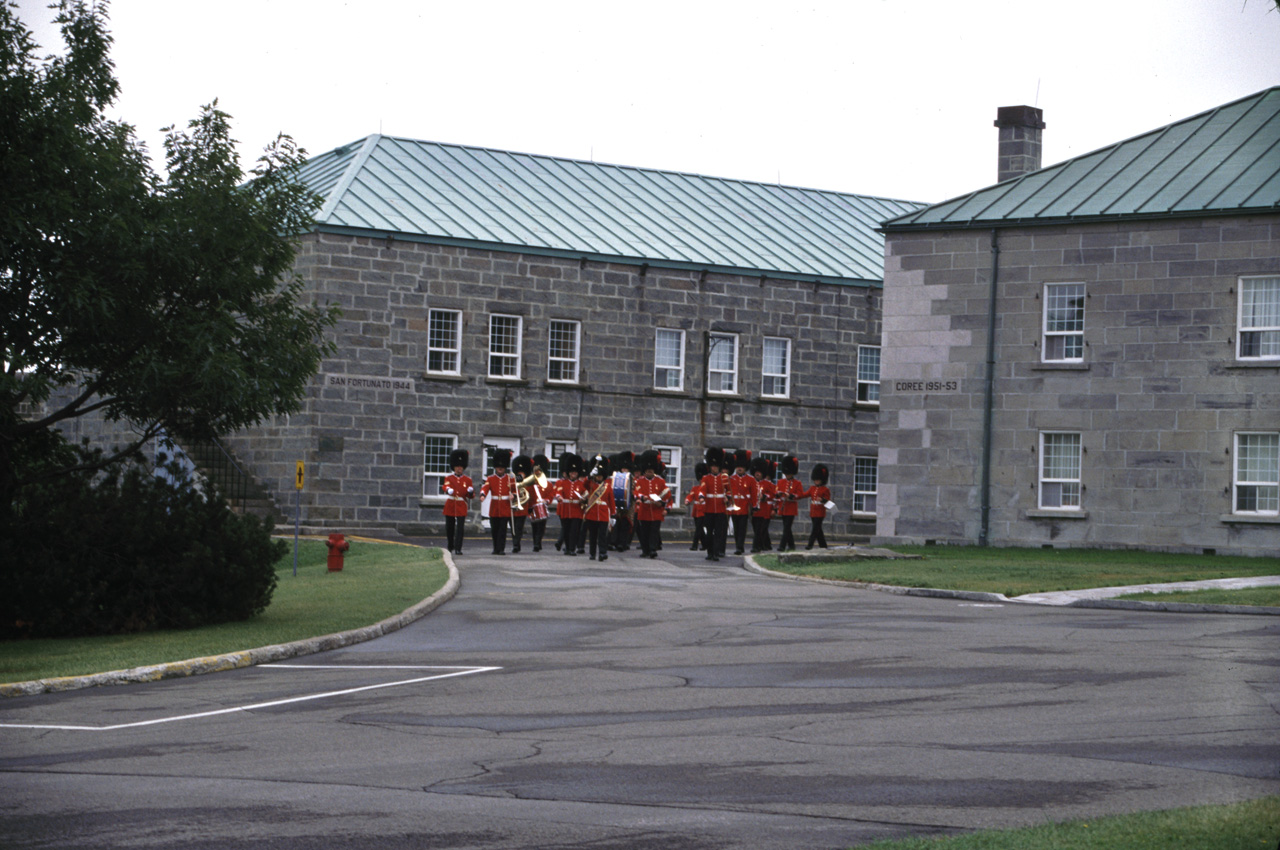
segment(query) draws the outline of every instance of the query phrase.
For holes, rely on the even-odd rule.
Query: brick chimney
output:
[[[1042,109],[1028,106],[999,107],[995,125],[999,130],[998,153],[998,183],[1041,169],[1042,147],[1042,131],[1045,127]]]

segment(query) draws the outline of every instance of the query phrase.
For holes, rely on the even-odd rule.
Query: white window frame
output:
[[[552,440],[545,443],[543,454],[548,458],[550,468],[543,471],[550,480],[558,480],[562,475],[559,466],[559,457],[566,452],[577,454],[577,446],[576,441],[558,441]]]
[[[669,391],[684,391],[685,339],[685,331],[676,329],[655,327],[654,342],[654,389]],[[663,334],[672,334],[676,336],[676,363],[662,362],[662,355],[666,349],[660,343],[660,339]]]
[[[856,398],[859,404],[880,405],[881,346],[859,345],[858,350]],[[871,352],[875,352],[874,363],[873,370]]]
[[[1280,360],[1280,276],[1241,277],[1238,282],[1237,313],[1237,359],[1248,361],[1269,361]],[[1262,308],[1254,299],[1252,293],[1260,286],[1268,296],[1263,303],[1271,309]],[[1246,311],[1246,300],[1250,301],[1250,310]],[[1258,318],[1259,313],[1264,314],[1266,318]]]
[[[581,322],[561,319],[551,319],[548,328],[548,382],[553,383],[575,384],[579,382],[581,342]],[[565,352],[557,350],[557,340],[565,341],[564,331],[571,331],[571,344],[572,348],[567,357]],[[560,375],[556,375],[556,367],[560,368]]]
[[[652,448],[659,453],[662,460],[666,467],[666,471],[662,476],[671,492],[674,506],[683,506],[681,497],[682,465],[682,447],[663,445],[656,445]]]
[[[862,515],[875,515],[877,508],[878,478],[878,457],[855,457],[854,476],[854,497],[852,513]],[[865,472],[870,469],[869,475]]]
[[[432,308],[428,312],[427,355],[426,362],[426,372],[433,374],[461,375],[461,351],[462,311]],[[450,317],[453,323],[451,340],[443,340],[436,333],[436,317]],[[432,361],[434,356],[452,361],[452,368],[447,368],[442,363],[440,367],[433,368]]]
[[[457,447],[457,436],[452,434],[429,433],[423,435],[423,497],[444,499],[441,488],[444,478],[454,472],[448,463],[450,455]],[[442,441],[436,444],[438,448],[436,454],[431,454],[432,441]],[[433,468],[432,460],[438,460]]]
[[[1040,432],[1038,469],[1039,485],[1039,507],[1044,510],[1067,511],[1078,511],[1082,509],[1083,487],[1082,483],[1083,447],[1082,435],[1078,432]],[[1054,458],[1062,456],[1057,448],[1070,449],[1074,441],[1074,469],[1049,469],[1049,447],[1051,443],[1055,446]],[[1050,474],[1063,472],[1075,474]]]
[[[707,393],[715,395],[736,395],[738,391],[738,350],[739,338],[737,334],[718,332],[708,333],[707,372]],[[718,351],[724,351],[721,347],[725,341],[731,341],[730,356],[732,360],[732,368],[717,368],[715,359]],[[724,388],[727,380],[729,387]]]
[[[1041,361],[1045,363],[1082,363],[1084,359],[1085,310],[1086,296],[1085,284],[1080,282],[1045,283],[1043,289]],[[1063,316],[1064,312],[1072,312],[1078,315]],[[1078,298],[1078,305],[1068,301]]]
[[[515,314],[490,314],[488,352],[488,377],[498,379],[519,380],[521,376],[523,325],[523,317]],[[514,320],[514,345],[509,345],[505,339],[496,336],[496,325],[509,323]]]
[[[495,449],[507,449],[511,450],[513,460],[520,452],[520,438],[493,437],[483,437],[483,445],[481,471],[482,477],[486,478],[494,474],[493,457]],[[509,467],[508,472],[512,471]]]
[[[1248,431],[1234,434],[1233,463],[1232,514],[1246,516],[1280,516],[1280,432]],[[1242,438],[1263,438],[1256,441],[1259,445],[1249,450],[1242,448]],[[1242,498],[1251,498],[1252,507],[1241,508]],[[1248,460],[1252,460],[1248,469],[1242,468]],[[1250,439],[1244,442],[1256,442]]]
[[[790,394],[791,382],[791,340],[787,338],[775,337],[764,337],[762,341],[762,370],[761,393],[762,397],[779,398],[788,398]],[[781,343],[783,348],[781,371],[770,371],[768,350],[770,343]]]

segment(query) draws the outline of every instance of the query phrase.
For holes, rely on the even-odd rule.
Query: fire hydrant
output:
[[[329,550],[327,561],[328,571],[342,571],[344,562],[344,554],[349,548],[349,544],[341,533],[331,533],[326,544]]]

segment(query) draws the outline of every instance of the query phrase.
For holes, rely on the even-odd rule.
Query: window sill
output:
[[[469,378],[465,376],[445,373],[437,373],[425,372],[421,375],[423,380],[440,381],[460,384],[468,382]]]
[[[799,406],[802,402],[798,399],[789,397],[761,396],[756,400],[760,403],[787,406]]]
[[[857,410],[879,410],[881,406],[880,402],[860,401],[855,401],[853,407]]]
[[[1270,360],[1262,360],[1254,361],[1238,360],[1225,364],[1224,368],[1228,370],[1263,370],[1280,371],[1280,360],[1274,359]]]
[[[1271,525],[1280,525],[1280,516],[1231,514],[1219,516],[1220,522],[1228,524],[1248,524]]]
[[[704,398],[709,400],[732,401],[746,401],[745,396],[737,393],[728,393],[706,392]]]
[[[573,382],[544,380],[541,385],[544,389],[586,390],[584,391],[591,391],[590,385],[575,381]]]
[[[1091,368],[1091,364],[1082,362],[1041,362],[1031,367],[1031,371],[1089,371]]]
[[[687,396],[686,391],[682,388],[666,388],[652,387],[650,392],[654,395],[668,397],[680,397]]]
[[[529,387],[529,381],[521,378],[509,378],[490,376],[486,376],[485,381],[487,384]]]
[[[1083,510],[1061,510],[1037,509],[1025,511],[1025,516],[1029,519],[1041,519],[1084,520],[1088,518],[1088,512]]]

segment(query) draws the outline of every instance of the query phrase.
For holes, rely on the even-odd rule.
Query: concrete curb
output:
[[[1077,599],[1067,603],[1055,604],[1026,599],[1010,598],[1003,594],[927,588],[911,588],[863,582],[841,581],[808,576],[801,576],[770,570],[756,563],[753,556],[744,557],[744,569],[768,577],[838,586],[850,589],[865,590],[910,596],[941,598],[1004,604],[1035,605],[1058,608],[1082,608],[1181,613],[1255,615],[1280,616],[1280,607],[1161,602],[1108,599]]]
[[[52,678],[23,682],[0,684],[0,697],[22,696],[101,686],[148,682],[231,670],[303,656],[364,642],[398,630],[420,619],[455,595],[460,585],[459,574],[450,553],[444,552],[444,560],[450,576],[441,590],[406,610],[372,625],[347,631],[249,650],[82,676]]]

